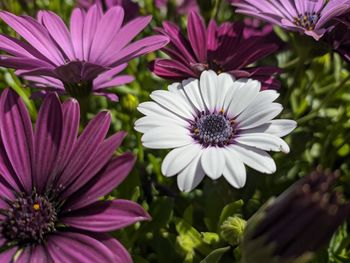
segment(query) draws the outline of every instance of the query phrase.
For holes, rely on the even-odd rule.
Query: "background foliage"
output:
[[[278,169],[275,174],[266,176],[249,169],[246,187],[240,190],[233,189],[223,178],[217,181],[205,179],[198,188],[190,193],[181,193],[177,188],[175,178],[167,179],[160,173],[160,165],[167,151],[144,149],[140,142],[141,135],[133,130],[133,124],[140,115],[136,109],[137,103],[149,100],[150,92],[157,89],[165,89],[169,83],[151,74],[147,68],[147,63],[156,56],[165,56],[160,52],[132,61],[126,71],[137,79],[129,85],[115,88],[114,92],[120,97],[120,103],[112,103],[101,97],[92,97],[87,119],[91,119],[100,109],[108,109],[113,115],[111,134],[119,130],[126,130],[129,135],[123,145],[122,151],[131,151],[139,158],[132,173],[120,187],[105,198],[125,198],[134,200],[143,205],[153,218],[150,222],[138,224],[113,234],[129,249],[136,263],[157,262],[238,262],[240,257],[239,248],[229,245],[222,237],[220,227],[228,216],[238,215],[247,220],[269,198],[280,193],[299,178],[305,176],[319,164],[332,170],[340,169],[342,173],[338,187],[350,195],[350,83],[349,66],[324,43],[316,42],[309,37],[302,36],[275,28],[275,32],[286,44],[286,48],[259,63],[266,65],[277,65],[284,70],[280,78],[282,84],[280,102],[285,108],[281,117],[297,120],[298,128],[286,139],[291,148],[291,153],[287,155],[279,153],[273,154]],[[2,0],[0,4],[1,8],[17,14],[27,13],[34,16],[39,9],[48,9],[57,13],[67,21],[75,4],[74,0],[54,0],[20,1]],[[350,261],[350,235],[345,223],[334,236],[328,247],[320,251],[314,262],[320,263],[327,262],[337,263]],[[162,21],[169,20],[176,22],[185,29],[187,18],[174,13],[174,3],[170,1],[167,10],[160,10],[156,8],[153,0],[139,0],[142,15],[153,14],[153,20],[150,26],[145,30],[144,35],[152,35],[154,27],[160,26]],[[14,75],[13,71],[0,68],[0,89],[10,86],[24,98],[34,121],[40,101],[33,101],[29,99],[31,91],[25,82]],[[214,17],[218,22],[240,20],[241,16],[234,14],[234,10],[224,1],[199,0],[202,15],[208,20]],[[15,34],[2,22],[0,28],[0,33]]]

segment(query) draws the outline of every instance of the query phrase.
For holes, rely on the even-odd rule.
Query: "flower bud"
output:
[[[223,239],[233,246],[238,245],[241,241],[246,224],[245,220],[237,216],[232,216],[234,217],[228,217],[223,223],[220,228],[221,228],[221,235]]]

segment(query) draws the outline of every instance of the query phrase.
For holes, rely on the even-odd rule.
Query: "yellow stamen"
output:
[[[40,209],[40,205],[37,203],[36,202],[33,206],[33,208],[36,212],[37,211]]]

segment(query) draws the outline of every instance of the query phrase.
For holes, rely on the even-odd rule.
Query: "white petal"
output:
[[[201,155],[198,155],[189,165],[178,174],[177,178],[177,182],[178,186],[181,191],[188,192],[194,189],[201,182],[205,175],[204,171],[201,165],[200,159]]]
[[[239,143],[257,148],[268,151],[277,151],[277,152],[281,151],[285,153],[289,153],[290,150],[288,145],[285,141],[278,137],[270,134],[262,133],[253,133],[249,134],[242,134],[236,138],[235,137],[235,141],[239,142]]]
[[[187,103],[181,95],[171,92],[162,90],[158,90],[151,93],[150,97],[155,101],[169,110],[179,115],[188,119],[193,119],[193,114],[192,116],[193,111],[192,106]]]
[[[233,87],[235,82],[235,78],[231,75],[226,73],[223,73],[218,75],[217,91],[218,95],[216,106],[216,110],[224,110],[224,103],[227,96],[231,94],[231,91]]]
[[[276,170],[276,166],[274,161],[269,154],[262,150],[253,147],[242,145],[236,144],[232,144],[234,145],[228,146],[237,153],[241,161],[242,161],[247,165],[254,169],[263,173],[266,173],[270,174],[275,172]]]
[[[201,161],[202,166],[207,176],[214,180],[218,179],[221,175],[222,175],[225,164],[225,159],[223,151],[223,149],[219,147],[209,147],[205,149],[204,149],[202,154]]]
[[[258,81],[248,81],[247,83],[238,88],[239,89],[235,92],[227,111],[228,114],[230,118],[236,117],[239,114],[253,101],[258,94],[260,89],[261,85]]]
[[[199,83],[198,79],[192,79],[192,81],[187,81],[189,80],[183,82],[183,85],[185,92],[189,99],[191,101],[198,111],[204,111],[206,110],[205,106],[199,87]]]
[[[174,148],[184,146],[193,143],[193,140],[189,134],[188,130],[182,127],[178,126],[169,126],[167,127],[158,127],[150,130],[143,135],[141,139],[143,145],[148,148],[157,149],[163,149]]]
[[[266,123],[254,128],[248,129],[241,131],[241,134],[258,133],[266,133],[280,137],[282,137],[288,134],[294,130],[296,128],[297,124],[294,120],[278,119],[280,120],[271,120],[270,122]]]
[[[181,83],[177,82],[173,83],[168,86],[168,90],[171,92],[176,93],[180,92],[178,91],[181,90],[182,86]]]
[[[223,175],[228,182],[234,187],[237,188],[241,188],[245,185],[246,181],[246,171],[245,167],[243,163],[239,158],[236,152],[232,150],[229,148],[224,148],[224,151],[226,163],[223,173]]]
[[[155,102],[150,101],[148,102],[144,102],[138,105],[137,110],[138,108],[138,111],[145,115],[158,117],[159,116],[167,117],[172,118],[176,118],[180,120],[184,120],[184,118],[183,118],[169,110],[163,107],[157,103]]]
[[[176,126],[180,126],[185,128],[189,126],[188,122],[182,119],[178,118],[172,118],[160,116],[146,116],[136,120],[135,125],[135,130],[139,132],[144,133],[151,129],[158,127],[166,127],[169,125]]]
[[[200,88],[203,99],[205,103],[205,104],[210,111],[214,111],[216,107],[217,100],[218,88],[219,88],[217,84],[218,82],[218,77],[216,73],[214,71],[210,70],[211,71],[203,71],[203,72],[200,77]]]
[[[180,172],[193,161],[193,159],[199,155],[202,148],[199,144],[191,144],[186,146],[174,149],[167,154],[163,161],[161,169],[163,174],[164,175],[168,177],[173,176]]]
[[[280,104],[276,103],[271,103],[271,104],[267,106],[263,109],[259,111],[254,112],[252,115],[248,116],[244,119],[240,116],[237,118],[238,126],[239,124],[239,129],[243,130],[253,128],[261,125],[270,121],[278,115],[279,115],[283,108]]]

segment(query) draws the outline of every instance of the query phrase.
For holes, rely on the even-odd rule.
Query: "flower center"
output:
[[[55,226],[57,219],[57,214],[54,205],[50,202],[46,196],[41,196],[34,193],[30,196],[20,196],[9,203],[9,208],[2,213],[6,216],[1,224],[3,236],[8,240],[18,243],[29,243],[36,242],[41,243],[44,239],[46,234],[55,231]]]
[[[202,71],[210,69],[212,70],[219,74],[223,72],[224,72],[224,70],[218,61],[214,59],[215,60],[209,61],[207,61],[209,62],[204,64],[202,63],[191,63],[190,65],[192,69],[199,73],[204,72]]]
[[[298,26],[302,27],[310,31],[314,29],[319,19],[320,15],[314,12],[313,13],[307,12],[302,15],[298,15],[298,17],[295,17],[294,20],[294,24]]]
[[[200,113],[198,117],[196,117],[191,126],[192,137],[206,147],[211,146],[218,146],[222,147],[229,144],[236,133],[235,124],[234,120],[227,118],[221,110],[219,113],[213,112],[215,113],[205,114],[204,112]]]

